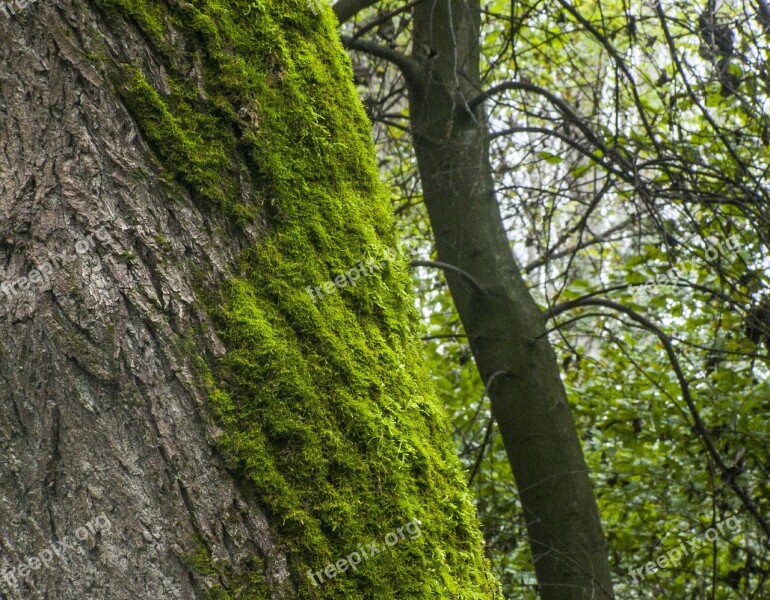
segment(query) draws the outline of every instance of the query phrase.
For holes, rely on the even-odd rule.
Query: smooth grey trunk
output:
[[[613,597],[607,545],[602,532],[597,505],[554,352],[545,335],[544,316],[527,289],[514,258],[499,211],[490,165],[488,127],[482,106],[470,113],[468,103],[479,94],[479,4],[475,1],[448,0],[420,3],[414,10],[413,58],[423,67],[418,77],[410,76],[410,110],[416,154],[425,198],[440,260],[463,269],[486,290],[479,294],[464,276],[448,270],[445,275],[483,380],[489,385],[493,409],[515,477],[525,515],[541,597],[545,600],[583,600]]]

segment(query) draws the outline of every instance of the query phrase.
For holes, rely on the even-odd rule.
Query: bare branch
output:
[[[361,11],[377,3],[378,0],[340,0],[333,5],[333,10],[341,25],[342,24],[348,21]]]
[[[452,271],[460,275],[465,279],[472,284],[475,289],[482,295],[486,295],[485,291],[478,281],[465,271],[458,267],[450,264],[438,261],[429,261],[415,260],[410,263],[410,266],[433,267],[442,269]]]
[[[386,60],[390,62],[399,68],[407,82],[411,86],[420,86],[420,66],[417,61],[391,48],[366,40],[356,39],[350,36],[340,36],[345,47],[370,54],[372,56]]]
[[[442,339],[467,339],[469,336],[462,334],[441,334],[443,335],[438,335],[424,336],[420,339],[423,341],[428,341]]]
[[[547,318],[552,318],[570,309],[585,306],[599,306],[612,309],[626,315],[631,319],[656,335],[663,345],[681,389],[683,398],[693,420],[695,430],[702,439],[707,450],[722,474],[724,479],[731,487],[766,535],[770,538],[770,525],[762,515],[749,495],[737,481],[734,473],[727,465],[714,444],[691,395],[688,381],[684,374],[669,336],[660,329],[657,325],[630,308],[609,300],[597,298],[582,298],[554,306],[547,313]]]
[[[397,16],[402,13],[407,11],[425,0],[412,0],[412,1],[391,11],[379,14],[376,18],[357,29],[351,39],[358,39],[373,29]]]

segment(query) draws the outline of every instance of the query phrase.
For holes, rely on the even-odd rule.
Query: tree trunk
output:
[[[525,515],[541,597],[546,600],[611,598],[612,592],[608,555],[597,507],[555,355],[545,334],[544,317],[525,285],[510,248],[495,193],[489,159],[488,128],[482,107],[469,111],[469,103],[482,92],[479,79],[479,2],[448,1],[420,3],[414,10],[413,58],[424,68],[419,77],[410,77],[410,108],[416,154],[424,196],[436,242],[439,260],[459,268],[471,277],[446,269],[447,281],[484,382],[488,385],[493,409],[515,477]]]
[[[378,179],[367,123],[329,13],[316,16],[306,4],[100,0],[96,2],[34,3],[0,17],[0,146],[0,250],[2,254],[0,339],[0,598],[131,599],[142,598],[499,598],[446,423],[433,396],[423,363],[405,264],[383,258],[394,241],[388,198]]]

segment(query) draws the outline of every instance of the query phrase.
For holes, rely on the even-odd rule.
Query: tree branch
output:
[[[469,337],[464,334],[445,334],[441,335],[436,335],[424,336],[420,339],[423,341],[427,341],[443,339],[466,339]]]
[[[456,266],[446,263],[438,261],[430,261],[414,260],[409,265],[413,267],[433,267],[454,272],[460,275],[470,283],[471,283],[476,290],[482,295],[486,295],[485,291],[478,281],[465,271]]]
[[[597,156],[587,148],[583,147],[575,140],[557,131],[543,127],[524,127],[518,126],[509,128],[493,133],[490,139],[509,135],[515,133],[540,133],[557,138],[564,142],[577,151],[606,170],[633,185],[637,183],[636,179],[632,173],[626,173],[613,167],[611,163],[605,162],[602,158]],[[573,117],[568,116],[568,120],[572,121]]]
[[[342,24],[348,21],[361,11],[377,3],[378,0],[340,0],[333,5],[333,10],[341,25]]]
[[[369,22],[357,29],[352,37],[353,40],[358,39],[373,29],[397,16],[402,13],[409,10],[425,0],[412,0],[412,1],[391,11],[383,13],[377,16],[377,18]]]
[[[598,298],[582,298],[553,306],[546,314],[548,318],[552,318],[570,309],[585,306],[599,306],[612,309],[624,314],[657,336],[663,345],[681,389],[683,398],[687,406],[694,423],[694,428],[703,441],[708,453],[712,458],[722,474],[724,479],[731,487],[766,535],[770,538],[770,525],[761,514],[753,501],[748,494],[736,480],[736,476],[725,463],[715,446],[695,404],[689,389],[689,384],[682,370],[669,336],[653,323],[632,309],[612,301]]]
[[[416,86],[420,86],[420,66],[418,62],[411,58],[391,48],[366,40],[356,39],[350,36],[340,36],[344,46],[350,49],[364,52],[378,58],[386,60],[398,67],[409,85]]]
[[[480,468],[487,446],[491,440],[494,424],[495,422],[493,418],[490,418],[487,427],[485,435],[469,477],[468,486],[471,486],[476,475]]]
[[[468,109],[472,112],[483,102],[501,92],[510,90],[527,91],[542,96],[574,125],[580,129],[589,141],[622,167],[627,169],[631,166],[624,160],[619,162],[618,157],[594,133],[572,109],[567,103],[554,94],[544,88],[527,82],[517,81],[506,81],[490,88],[469,102]]]

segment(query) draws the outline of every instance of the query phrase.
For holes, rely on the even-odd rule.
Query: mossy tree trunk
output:
[[[405,264],[386,258],[395,241],[387,195],[378,182],[369,133],[330,14],[316,15],[305,2],[68,0],[30,5],[2,23],[0,86],[0,249],[5,283],[0,320],[0,598],[94,598],[412,598],[483,599],[499,597],[446,425],[424,370]],[[308,576],[374,542],[383,552],[322,583]],[[372,259],[380,264],[352,284],[315,298],[305,291]],[[42,565],[27,560],[82,531],[87,535]],[[91,532],[81,528],[99,516],[111,525]],[[38,564],[27,574],[18,564]]]

